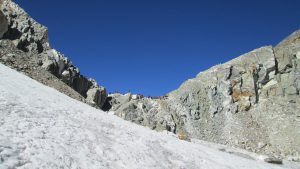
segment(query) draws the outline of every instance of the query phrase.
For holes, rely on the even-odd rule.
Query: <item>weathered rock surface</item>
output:
[[[5,33],[6,33],[8,29],[8,25],[7,20],[4,14],[0,11],[0,38],[2,38],[4,34]]]
[[[174,113],[168,109],[167,105],[164,100],[156,99],[146,98],[128,93],[124,95],[120,94],[112,94],[108,97],[112,106],[111,111],[115,111],[115,114],[126,120],[148,127],[155,130],[160,131],[166,130],[171,132],[176,133],[176,129],[179,130],[180,126],[177,127],[177,123],[182,123],[176,120],[181,120],[174,111]]]
[[[39,61],[39,55],[32,55],[29,53],[24,52],[16,48],[16,46],[9,40],[0,40],[0,62],[13,68],[42,83],[45,85],[49,86],[56,89],[61,92],[77,100],[81,101],[86,102],[85,98],[82,96],[77,92],[67,85],[61,80],[48,71],[41,67]]]
[[[106,101],[107,95],[106,89],[102,87],[96,87],[89,89],[87,92],[87,98],[86,98],[89,103],[94,103],[92,104],[96,105],[100,107],[104,107],[102,106],[104,105]]]
[[[132,100],[128,95],[111,95],[111,100],[112,110],[119,116],[127,120],[158,130],[167,130],[179,134],[183,133],[190,137],[242,148],[247,150],[280,158],[288,158],[296,161],[299,160],[300,150],[300,121],[299,117],[300,111],[299,100],[300,80],[300,31],[297,31],[275,47],[269,46],[263,47],[252,51],[228,62],[220,65],[215,66],[206,71],[199,73],[196,78],[188,80],[180,86],[180,88],[170,93],[165,97],[158,99],[153,99],[145,98]]]
[[[10,0],[4,0],[1,6],[1,10],[4,14],[5,15],[8,22],[8,31],[5,33],[3,38],[6,39],[12,40],[15,45],[16,46],[20,49],[26,52],[40,53],[45,50],[50,49],[50,47],[48,41],[48,31],[46,27],[38,23],[34,20],[21,8]]]
[[[4,39],[0,42],[5,46],[10,48],[11,52],[16,54],[13,55],[8,53],[9,49],[4,52],[0,57],[0,61],[13,67],[22,67],[22,69],[27,69],[27,75],[46,84],[53,83],[53,78],[45,78],[43,69],[49,72],[57,78],[54,79],[59,79],[80,94],[81,96],[79,97],[69,90],[61,90],[62,88],[66,88],[63,83],[57,84],[51,86],[62,92],[67,92],[69,96],[79,100],[83,98],[87,98],[86,102],[96,107],[103,108],[107,94],[105,89],[94,82],[94,80],[81,75],[79,69],[75,66],[72,63],[68,58],[51,47],[48,40],[48,31],[46,27],[38,23],[33,19],[21,8],[10,0],[4,0],[1,2],[0,23],[0,38]],[[91,92],[96,88],[98,89],[95,93]],[[41,70],[43,73],[36,74]],[[88,91],[91,90],[89,93],[90,96],[88,97]],[[50,82],[44,82],[48,80]]]

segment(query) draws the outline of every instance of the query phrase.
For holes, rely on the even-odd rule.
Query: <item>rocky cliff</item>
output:
[[[299,161],[300,151],[300,101],[299,97],[300,85],[300,30],[294,33],[274,47],[270,46],[263,47],[252,51],[226,63],[213,67],[206,71],[199,73],[196,77],[185,82],[176,90],[160,98],[146,98],[140,95],[124,94],[113,93],[107,97],[106,90],[93,80],[81,75],[79,70],[70,60],[50,46],[48,39],[47,28],[41,25],[34,20],[21,8],[9,0],[4,0],[1,5],[0,20],[0,62],[25,73],[29,76],[74,98],[114,113],[124,119],[160,131],[167,130],[176,134],[182,139],[195,138],[241,148],[258,153]]]
[[[46,27],[38,23],[33,19],[21,8],[16,4],[10,0],[1,0],[0,24],[1,50],[0,61],[17,69],[24,72],[31,77],[45,84],[53,87],[65,93],[74,98],[88,103],[96,107],[101,108],[104,104],[107,96],[105,88],[98,85],[96,81],[88,78],[80,74],[79,68],[73,65],[69,59],[51,47],[48,40],[48,31]],[[67,84],[67,86],[62,84],[62,83]]]
[[[297,31],[274,47],[270,46],[263,47],[252,51],[228,62],[220,65],[215,66],[206,71],[199,73],[196,77],[185,82],[178,89],[159,99],[139,98],[133,97],[129,94],[125,95],[115,94],[111,95],[111,104],[115,114],[127,120],[158,130],[168,130],[186,138],[196,138],[242,148],[255,152],[299,161],[300,145],[300,108],[299,104],[300,76],[300,31]]]

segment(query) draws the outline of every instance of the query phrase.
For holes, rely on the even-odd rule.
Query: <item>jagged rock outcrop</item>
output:
[[[87,96],[86,100],[90,103],[94,103],[93,104],[98,106],[102,108],[106,101],[107,95],[106,89],[104,87],[100,87],[96,85],[92,85],[94,86],[94,88],[90,88],[87,92]]]
[[[15,51],[18,49],[18,56],[10,59],[10,55],[0,55],[0,61],[13,67],[14,67],[14,63],[21,63],[25,64],[28,70],[34,67],[34,71],[27,71],[27,74],[37,80],[44,79],[42,83],[53,83],[51,82],[45,82],[45,78],[39,77],[30,74],[36,72],[38,66],[48,71],[77,92],[84,98],[89,98],[85,101],[90,104],[100,108],[104,105],[107,94],[105,89],[94,82],[94,80],[81,75],[79,69],[75,66],[72,63],[68,58],[51,47],[48,40],[48,31],[46,27],[38,23],[33,19],[21,8],[16,4],[10,0],[2,0],[0,4],[1,5],[0,20],[0,37],[5,45],[11,41],[10,48]],[[51,86],[63,92],[67,90],[60,90],[62,87],[58,85]],[[69,94],[69,96],[73,96],[76,100],[80,97],[75,96],[77,94]],[[41,72],[39,75],[44,76]],[[23,59],[26,55],[27,59]],[[6,62],[8,61],[14,61],[12,62]]]
[[[300,124],[297,120],[297,114],[299,114],[297,102],[299,102],[298,89],[293,84],[297,78],[291,74],[287,75],[279,73],[278,68],[279,62],[276,58],[276,48],[268,47],[263,47],[224,64],[216,66],[200,74],[194,79],[190,80],[185,83],[177,90],[169,94],[170,102],[173,107],[175,105],[171,103],[178,103],[177,109],[184,113],[185,122],[184,126],[191,136],[215,142],[237,146],[256,152],[286,156],[298,156],[300,141],[300,135],[298,132],[300,128]],[[291,140],[288,144],[283,140]],[[259,146],[262,142],[265,146]],[[283,75],[284,80],[280,80]]]
[[[181,127],[176,125],[176,123],[180,123],[181,118],[178,118],[176,113],[169,110],[167,106],[164,102],[166,100],[147,98],[143,97],[139,95],[133,95],[128,93],[124,95],[120,94],[113,94],[109,95],[110,104],[112,105],[111,111],[115,111],[115,115],[119,116],[124,119],[156,130],[161,131],[166,130],[174,133]]]
[[[31,55],[31,53],[25,52],[16,48],[12,41],[8,40],[0,40],[0,62],[13,68],[40,82],[45,85],[49,86],[56,89],[61,92],[64,93],[69,96],[80,101],[86,102],[86,99],[73,89],[69,86],[65,84],[62,80],[58,78],[48,71],[43,68],[39,65],[39,59],[40,61],[39,55]]]
[[[12,40],[15,45],[16,46],[20,49],[26,52],[40,53],[45,50],[50,49],[48,38],[48,31],[46,27],[38,23],[33,19],[21,8],[10,0],[3,0],[1,7],[1,11],[3,12],[7,19],[8,23],[8,31],[5,33],[3,38],[6,39]]]
[[[120,99],[120,95],[111,95],[111,104],[115,114],[127,120],[158,130],[167,130],[178,134],[183,133],[191,137],[242,148],[259,153],[271,155],[282,158],[289,158],[293,160],[300,161],[300,101],[299,97],[300,83],[300,30],[290,36],[275,47],[268,46],[257,49],[221,65],[215,66],[206,71],[199,73],[196,78],[188,80],[180,86],[180,88],[170,93],[165,97],[161,99]],[[148,122],[146,116],[151,116],[151,123]],[[160,125],[163,118],[166,125]]]

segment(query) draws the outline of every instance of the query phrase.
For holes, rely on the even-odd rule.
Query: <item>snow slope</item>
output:
[[[201,145],[179,140],[171,136],[156,132],[131,123],[93,108],[78,101],[74,100],[19,73],[11,69],[0,64],[0,169],[13,168],[25,168],[30,169],[41,168],[100,169],[123,169],[158,168],[187,169],[236,169],[278,169],[282,167],[270,164],[259,161],[255,161],[218,151]]]

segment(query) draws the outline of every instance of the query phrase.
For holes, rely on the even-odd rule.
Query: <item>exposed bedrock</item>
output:
[[[37,66],[46,70],[79,93],[83,97],[87,99],[86,102],[96,107],[102,108],[106,100],[105,100],[107,96],[105,88],[98,85],[94,80],[81,75],[79,69],[66,57],[51,47],[48,40],[48,29],[34,20],[21,8],[16,4],[10,0],[2,0],[0,16],[0,39],[11,42],[13,50],[19,50],[19,56],[15,57],[9,57],[13,55],[6,55],[4,60],[9,60],[24,64],[30,69]],[[36,80],[44,79],[43,84],[49,84],[52,82],[46,82],[45,78],[34,76]],[[58,85],[51,86],[61,91],[62,87]],[[29,77],[33,72],[39,71],[36,69],[33,71],[27,71]],[[9,62],[5,62],[2,60],[5,64],[9,64],[13,65],[15,63]],[[41,72],[39,76],[45,76]],[[77,94],[72,94],[69,96],[73,96]],[[9,42],[2,42],[7,44]]]
[[[167,96],[155,99],[147,98],[143,98],[133,99],[131,94],[123,95],[117,94],[111,95],[111,100],[112,110],[119,116],[127,120],[158,130],[167,130],[181,135],[183,133],[189,137],[196,138],[243,148],[251,151],[281,157],[289,158],[293,160],[299,160],[300,148],[300,101],[299,97],[300,83],[300,30],[290,36],[275,47],[267,46],[252,51],[228,62],[220,65],[215,66],[206,71],[200,73],[193,79],[188,80],[181,85],[177,90],[170,92]]]

